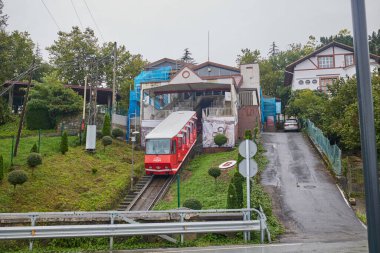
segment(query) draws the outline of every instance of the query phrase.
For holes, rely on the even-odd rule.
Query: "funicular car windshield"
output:
[[[171,140],[169,139],[148,139],[146,145],[146,154],[170,154],[170,146]]]

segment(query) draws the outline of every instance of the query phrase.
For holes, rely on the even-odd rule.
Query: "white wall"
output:
[[[256,88],[259,92],[260,88],[260,75],[259,66],[256,62],[255,64],[245,64],[240,66],[241,74],[243,78],[243,80],[241,88]]]

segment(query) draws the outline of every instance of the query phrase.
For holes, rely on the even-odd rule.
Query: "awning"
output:
[[[158,94],[179,93],[184,92],[205,91],[230,91],[231,85],[232,84],[214,83],[208,82],[204,82],[202,83],[197,83],[175,84],[169,84],[161,86],[145,89],[144,90],[148,92],[153,92],[154,94]]]

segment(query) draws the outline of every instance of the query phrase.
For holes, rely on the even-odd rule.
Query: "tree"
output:
[[[228,139],[224,134],[218,134],[214,137],[214,141],[217,146],[220,147],[227,143]]]
[[[84,80],[86,73],[86,67],[89,67],[91,61],[93,61],[99,54],[99,49],[98,40],[94,32],[91,28],[86,28],[83,32],[77,26],[73,26],[71,31],[67,33],[62,31],[58,31],[58,39],[54,41],[54,44],[46,48],[49,52],[50,56],[50,63],[55,67],[62,82],[66,82],[70,84],[79,85],[84,84]]]
[[[105,147],[112,144],[113,141],[111,137],[109,136],[103,136],[102,139],[102,145],[104,146],[104,150],[105,152]]]
[[[34,143],[30,151],[30,153],[38,153],[38,148],[36,144],[37,143]]]
[[[185,48],[184,51],[184,53],[182,57],[181,56],[181,61],[185,62],[186,63],[195,64],[195,60],[193,59],[191,55],[192,55],[192,54],[189,49],[190,48]]]
[[[236,193],[237,208],[243,208],[244,200],[243,191],[243,187],[244,177],[237,171],[236,170],[233,176],[233,181],[232,181],[235,187]]]
[[[7,25],[8,16],[5,14],[3,14],[3,9],[4,5],[2,0],[0,0],[0,30],[4,30]]]
[[[242,65],[243,64],[251,64],[259,62],[261,58],[260,57],[260,51],[258,50],[251,51],[250,49],[246,48],[245,49],[241,49],[241,55],[237,55],[236,64],[237,62],[238,66]]]
[[[10,109],[8,105],[3,99],[4,98],[0,97],[0,125],[2,125],[8,122],[13,121],[13,118]]]
[[[371,35],[369,35],[369,51],[374,54],[376,55],[380,55],[380,29],[378,29],[376,33],[376,31],[373,31]]]
[[[217,167],[213,167],[208,170],[208,174],[214,178],[215,182],[215,184],[217,183],[217,179],[221,174],[221,170]]]
[[[269,50],[268,55],[273,56],[277,55],[279,51],[278,47],[275,43],[274,40],[271,45]]]
[[[15,189],[17,185],[21,185],[27,181],[28,179],[27,174],[22,170],[14,170],[8,174],[8,182],[14,186],[14,190]]]
[[[60,148],[60,152],[64,155],[68,150],[68,136],[66,131],[64,131],[61,137]]]
[[[111,136],[111,121],[110,116],[107,112],[104,117],[104,119],[102,131],[102,136]]]
[[[124,136],[124,133],[122,129],[118,128],[114,128],[113,130],[112,128],[112,135],[115,139],[116,138]]]
[[[343,29],[339,31],[338,34],[329,36],[330,37],[320,37],[320,41],[321,43],[319,47],[321,47],[330,43],[334,41],[350,46],[353,46],[353,38],[350,31],[347,29]]]
[[[237,209],[238,207],[237,196],[236,189],[232,181],[231,181],[228,188],[227,199],[227,209]]]
[[[32,168],[32,175],[34,172],[35,167],[41,164],[42,164],[42,156],[38,153],[30,153],[27,159],[27,163],[30,168]]]
[[[4,164],[3,157],[0,153],[0,182],[3,180],[4,176]]]

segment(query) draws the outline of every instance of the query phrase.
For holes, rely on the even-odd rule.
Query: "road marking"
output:
[[[199,250],[201,249],[189,249],[187,250],[185,249],[180,250],[164,251],[169,253],[182,252],[192,252],[209,251],[222,250],[241,249],[260,248],[278,247],[291,246],[299,246],[304,244],[302,243],[289,243],[287,244],[279,244],[261,245],[244,246],[238,247],[223,247],[225,248],[216,247],[205,249]],[[163,252],[161,251],[156,251],[159,252]]]
[[[344,193],[338,185],[337,183],[336,185],[344,200],[348,207],[351,208],[351,207],[344,194]]]

